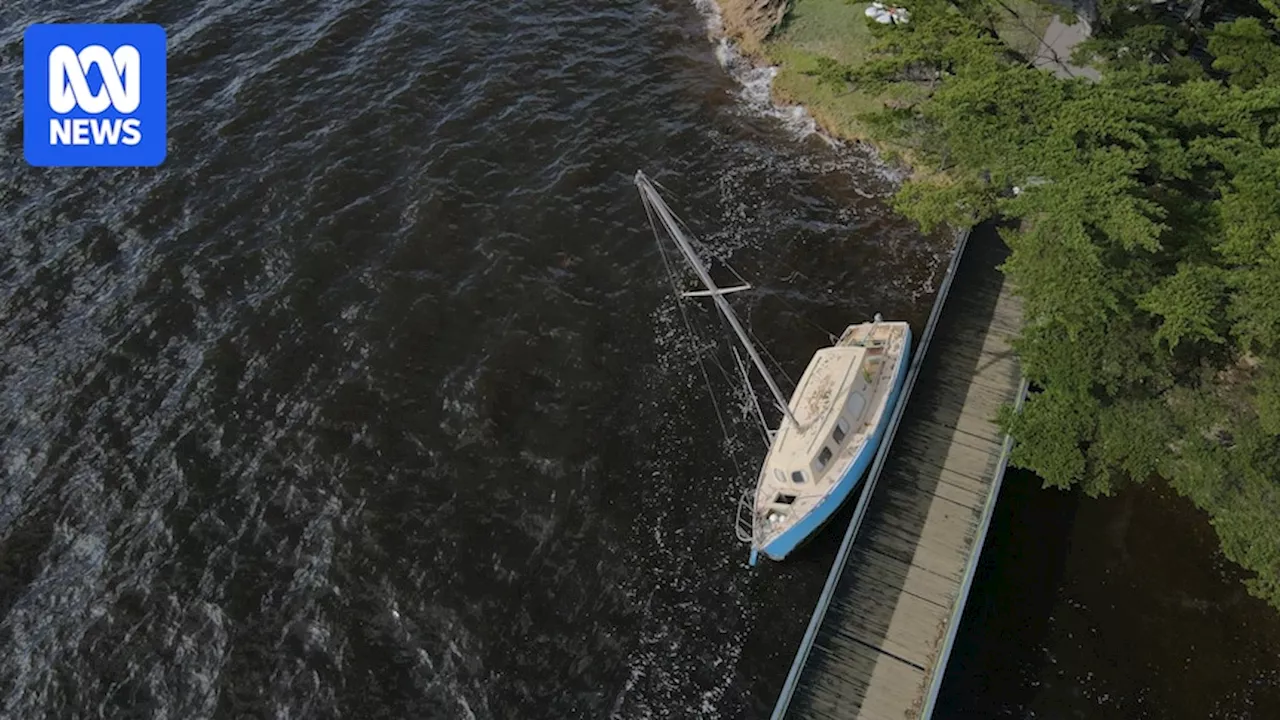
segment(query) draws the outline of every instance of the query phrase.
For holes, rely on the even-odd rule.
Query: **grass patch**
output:
[[[868,59],[870,46],[875,42],[865,15],[869,2],[851,3],[846,0],[796,0],[783,24],[766,43],[765,52],[770,62],[780,68],[773,82],[774,97],[783,103],[802,104],[825,131],[841,139],[873,142],[873,138],[862,118],[891,104],[911,103],[925,98],[930,90],[923,84],[897,83],[881,94],[873,95],[854,88],[842,88],[820,83],[817,77],[806,73],[817,69],[819,60],[826,57],[854,67]],[[903,163],[912,168],[912,177],[945,180],[936,170],[918,162],[911,148],[875,141],[884,159]]]
[[[844,0],[796,0],[774,40],[778,43],[811,53],[826,56],[847,64],[859,63],[866,58],[868,46],[874,41],[863,14],[870,3],[849,3]]]
[[[771,46],[769,50],[770,59],[780,67],[773,85],[774,94],[779,101],[790,104],[803,104],[825,130],[838,137],[855,140],[868,140],[866,130],[858,118],[862,115],[880,109],[883,105],[880,99],[857,90],[821,84],[818,78],[804,73],[816,69],[820,55],[799,48],[787,46]]]
[[[883,93],[870,94],[857,89],[820,83],[818,77],[805,73],[817,70],[820,59],[829,58],[854,67],[868,60],[870,47],[875,41],[864,13],[870,2],[851,3],[846,0],[795,0],[783,22],[764,44],[763,51],[769,62],[779,68],[773,83],[774,98],[784,103],[804,105],[823,130],[844,140],[875,141],[862,118],[885,107],[909,105],[927,98],[931,88],[925,83],[896,83]],[[1029,59],[1037,54],[1043,35],[1056,11],[1043,0],[1000,0],[1003,9],[994,29],[1013,50]],[[915,149],[890,143],[875,142],[885,157],[903,162],[912,168],[914,177],[946,181],[945,171],[919,162]]]
[[[867,140],[868,134],[858,117],[883,107],[883,99],[857,90],[820,84],[817,77],[804,74],[815,69],[820,58],[827,57],[853,66],[864,61],[874,40],[866,23],[864,12],[869,3],[849,3],[844,0],[797,0],[790,10],[783,25],[768,42],[765,49],[770,61],[780,68],[773,85],[775,97],[785,103],[803,104],[826,131],[842,139]]]

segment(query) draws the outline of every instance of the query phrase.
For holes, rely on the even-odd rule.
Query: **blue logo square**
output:
[[[153,24],[38,24],[28,27],[24,36],[24,153],[29,164],[36,166],[157,166],[165,159],[167,143],[167,92],[166,37],[163,27]]]

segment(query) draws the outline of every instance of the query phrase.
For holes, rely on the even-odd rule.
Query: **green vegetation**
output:
[[[1033,57],[1039,49],[1046,31],[1054,15],[1066,13],[1060,8],[1049,7],[1046,3],[1035,2],[1031,0],[1002,0],[994,3],[994,28],[999,37],[1017,53],[1026,58]]]
[[[834,100],[856,94],[864,100],[841,105],[853,124],[876,141],[908,148],[914,160],[945,172],[945,178],[916,176],[896,196],[899,210],[926,226],[947,223],[964,227],[997,216],[1013,222],[1004,235],[1012,251],[1005,268],[1024,300],[1025,325],[1017,345],[1025,371],[1038,389],[1019,416],[1007,413],[1001,420],[1019,441],[1012,460],[1057,487],[1079,486],[1092,495],[1111,493],[1123,484],[1162,478],[1208,513],[1228,557],[1253,572],[1249,590],[1280,609],[1280,0],[1261,0],[1261,15],[1205,27],[1184,25],[1171,15],[1113,0],[1102,4],[1096,37],[1080,47],[1075,57],[1102,69],[1102,81],[1065,80],[1030,66],[1026,41],[1008,29],[1008,3],[997,0],[914,0],[908,27],[868,25],[844,37],[858,48],[841,50],[833,40],[796,40],[838,31],[836,22],[801,24],[805,12],[817,13],[818,0],[803,0],[776,40],[808,62],[792,70],[822,85]],[[1208,57],[1199,61],[1185,55],[1198,38],[1207,38]],[[885,97],[912,98],[885,108]]]
[[[792,4],[781,27],[773,32],[761,49],[769,62],[780,68],[772,86],[775,97],[783,103],[803,103],[824,129],[842,139],[875,140],[890,158],[902,157],[918,165],[910,147],[867,127],[867,117],[879,109],[910,107],[928,96],[934,86],[928,82],[900,83],[876,86],[849,83],[848,70],[857,68],[872,57],[873,49],[885,28],[869,21],[864,14],[870,3],[845,0],[804,0]],[[1023,57],[1030,58],[1038,51],[1042,37],[1054,14],[1064,12],[1040,0],[994,0],[984,8],[986,26]],[[922,177],[930,175],[928,167],[915,168]]]
[[[840,82],[831,82],[822,73],[833,61],[842,67],[861,64],[874,41],[864,13],[870,3],[849,3],[844,0],[807,0],[792,7],[782,28],[766,43],[765,51],[770,61],[780,67],[773,86],[775,95],[784,102],[803,102],[823,127],[836,135],[850,139],[869,139],[860,117],[883,106],[880,98]]]

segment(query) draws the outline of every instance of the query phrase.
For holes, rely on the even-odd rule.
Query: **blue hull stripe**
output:
[[[874,457],[885,428],[897,402],[909,362],[911,335],[908,327],[904,344],[904,351],[895,374],[892,387],[878,424],[873,433],[849,467],[831,490],[803,519],[761,548],[764,554],[774,560],[782,560],[812,535],[828,521],[858,486]]]

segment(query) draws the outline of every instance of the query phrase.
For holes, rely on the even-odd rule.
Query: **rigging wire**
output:
[[[748,370],[737,348],[733,347],[733,354],[742,380],[747,391],[748,399],[752,406],[759,422],[759,427],[765,447],[770,449],[771,441],[769,429],[757,396],[751,389]]]
[[[649,201],[642,193],[646,213],[677,301],[677,305],[689,336],[696,339],[685,305],[685,300],[682,295],[676,280],[676,276],[661,241]],[[742,468],[733,449],[732,439],[721,411],[704,362],[701,348],[694,348],[700,370],[709,393],[716,416],[726,443],[728,454],[738,476],[743,476]],[[724,372],[723,366],[720,371]]]
[[[814,328],[828,336],[832,344],[835,344],[839,336],[810,318],[787,301],[784,293],[771,293],[769,297],[776,297],[794,316],[807,323]],[[797,271],[792,274],[803,274]]]
[[[777,298],[794,316],[826,335],[833,344],[837,341],[839,336],[813,320],[786,300],[785,293],[775,292],[765,292],[764,295]],[[742,284],[755,286],[745,278],[725,259],[719,257],[713,253],[708,253],[722,265]],[[791,276],[798,275],[805,276],[802,272],[779,257],[774,256],[771,261],[790,271]],[[671,210],[671,215],[691,239],[697,237],[694,233],[680,216]],[[649,181],[666,191],[666,188],[653,180]],[[780,367],[775,359],[775,365]]]
[[[796,384],[795,380],[788,374],[782,365],[773,354],[769,352],[766,346],[762,344],[754,332],[748,329],[748,331],[756,342],[759,350],[761,350],[763,354],[774,366],[775,370],[785,378],[794,391]]]
[[[696,338],[675,271],[657,229],[653,210],[648,197],[641,193],[647,216],[673,289],[684,325],[691,338]],[[735,384],[730,372],[715,355],[704,356],[702,348],[695,348],[700,370],[711,397],[718,421],[727,443],[732,447],[732,441],[704,361],[709,360],[730,384]],[[684,220],[672,210],[667,208],[679,229],[683,229],[691,240],[690,244],[696,251],[700,249],[725,268],[743,285],[753,285],[728,262],[705,248],[700,248],[691,241],[697,236]],[[838,336],[813,320],[786,299],[786,292],[772,292],[767,294],[776,297],[791,314],[826,335],[833,345],[838,341]],[[746,331],[755,342],[758,349],[774,368],[790,385],[794,391],[796,382],[786,371],[781,362],[768,349],[768,344],[762,343],[751,328],[747,326]],[[750,400],[755,400],[755,391],[746,372],[738,377],[742,382]],[[758,400],[755,404],[767,446],[770,432],[767,424],[759,413]],[[791,276],[805,275],[794,267],[774,257],[776,263],[791,271]],[[720,313],[716,313],[723,329],[728,330],[727,321]],[[736,457],[731,450],[730,454],[735,467],[741,473]],[[653,185],[669,192],[663,185],[654,180],[649,180]],[[785,414],[786,408],[777,408]]]
[[[726,259],[721,258],[714,253],[708,250],[708,254],[726,268],[741,283],[747,285],[751,284],[740,274],[736,270]],[[687,235],[691,240],[697,237],[681,217],[672,210],[671,214],[681,228],[685,230]]]
[[[748,333],[756,343],[758,351],[762,351],[764,355],[772,362],[775,371],[783,376],[794,391],[795,386],[795,382],[785,370],[779,361],[769,351],[766,344],[762,343],[749,326],[750,317],[748,315],[748,325],[746,329]],[[673,211],[668,209],[673,218],[674,218],[681,228],[685,230],[690,241],[690,245],[694,246],[695,251],[700,243],[695,244],[695,240],[696,236],[686,223]],[[732,265],[725,260],[711,253],[712,257],[725,267],[737,278],[739,282],[745,285],[752,285],[749,281],[740,274],[736,270]],[[727,320],[722,316],[720,316],[720,323],[727,333],[732,331],[727,326]],[[715,363],[728,380],[728,371],[716,360]],[[747,385],[747,391],[754,393],[754,389],[749,385]],[[776,409],[785,414],[787,409],[780,407]],[[767,425],[764,430],[768,432]]]

